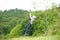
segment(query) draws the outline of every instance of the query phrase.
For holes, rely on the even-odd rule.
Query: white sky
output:
[[[28,10],[32,9],[30,10],[34,10],[33,7],[33,2],[37,2],[36,3],[37,8],[36,6],[37,9],[35,10],[42,10],[46,9],[46,5],[48,9],[49,7],[50,9],[50,7],[52,3],[53,2],[58,5],[59,3],[60,5],[60,0],[44,0],[46,1],[42,0],[0,0],[0,10],[6,10],[18,8],[19,9]],[[47,2],[48,2],[48,3],[47,4]]]

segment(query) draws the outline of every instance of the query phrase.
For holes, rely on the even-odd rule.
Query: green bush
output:
[[[9,10],[8,11],[6,10],[0,13],[1,15],[2,13],[2,18],[0,15],[1,22],[0,23],[0,27],[1,30],[0,31],[3,29],[3,31],[1,33],[5,35],[6,36],[7,34],[10,38],[11,37],[23,36],[28,24],[29,20],[29,12],[25,10],[16,9],[13,9]],[[60,13],[59,11],[57,11],[59,9],[48,9],[50,10],[40,11],[32,11],[32,13],[31,11],[32,15],[36,15],[37,18],[35,20],[33,24],[29,30],[30,37],[31,36],[37,36],[45,34],[45,32],[48,30],[46,29],[50,30],[48,28],[52,26],[52,30],[54,26],[52,25],[56,23],[56,21],[60,19],[57,19],[57,16],[58,12]],[[58,33],[60,32],[56,32],[56,34]],[[57,26],[56,27],[57,29]],[[2,29],[1,28],[2,27]]]
[[[21,24],[17,24],[11,31],[9,35],[9,37],[14,37],[19,36],[23,34],[22,32],[23,32],[21,29]]]

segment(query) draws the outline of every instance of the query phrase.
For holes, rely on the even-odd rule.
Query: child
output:
[[[28,32],[30,28],[33,23],[34,19],[35,21],[36,16],[32,16],[30,12],[30,20],[25,32],[25,36],[28,36],[29,35]]]

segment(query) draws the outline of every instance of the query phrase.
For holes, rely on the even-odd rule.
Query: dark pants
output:
[[[28,32],[31,26],[30,22],[27,27],[24,35],[27,36],[30,34]]]

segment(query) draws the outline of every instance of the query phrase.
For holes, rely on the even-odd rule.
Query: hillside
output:
[[[25,10],[17,9],[12,9],[10,10],[6,11],[8,10],[2,11],[0,11],[0,36],[4,37],[3,36],[6,38],[9,37],[7,38],[15,37],[24,36],[24,33],[29,21],[29,12]],[[56,8],[53,8],[48,10],[42,11],[36,11],[30,12],[33,14],[31,15],[36,15],[37,17],[34,22],[32,26],[29,31],[30,36],[35,36],[48,35],[60,35],[60,24],[59,26],[60,22],[60,7]]]

